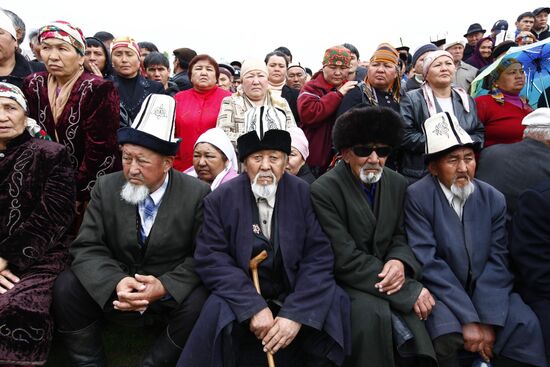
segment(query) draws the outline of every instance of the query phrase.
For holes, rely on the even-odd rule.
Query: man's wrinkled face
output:
[[[276,193],[277,185],[284,173],[287,162],[287,155],[283,152],[275,150],[263,150],[249,155],[244,162],[245,170],[251,182],[253,192],[260,197],[267,198],[273,197]]]
[[[129,183],[136,185],[144,185],[148,187],[152,193],[161,186],[164,181],[166,175],[172,166],[173,161],[173,157],[163,156],[147,148],[141,146],[130,144],[124,144],[122,148],[122,154],[123,172],[126,179]]]
[[[542,11],[537,15],[535,17],[535,21],[533,26],[533,30],[534,29],[538,31],[543,30],[547,25],[548,19],[548,15],[549,15],[546,11]]]
[[[462,60],[464,51],[464,46],[460,45],[462,44],[457,44],[455,45],[450,47],[445,51],[448,51],[453,57],[453,61],[456,63],[460,62]]]
[[[483,32],[476,32],[466,36],[467,41],[470,46],[475,46],[479,40],[483,37]]]
[[[465,187],[474,180],[476,165],[474,150],[470,147],[458,147],[447,154],[434,161],[431,161],[428,166],[430,173],[438,178],[440,182],[450,189],[452,185],[456,185],[459,189]]]
[[[391,148],[385,144],[368,144],[366,145],[360,145],[345,149],[343,152],[343,159],[349,166],[354,176],[364,183],[369,184],[377,182],[381,177],[387,158],[391,151]]]
[[[301,89],[306,82],[307,76],[305,70],[300,67],[292,67],[288,69],[287,74],[287,86],[298,90]]]

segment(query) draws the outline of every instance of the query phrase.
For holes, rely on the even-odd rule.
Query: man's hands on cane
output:
[[[294,340],[300,329],[302,324],[299,323],[292,320],[281,317],[276,317],[273,325],[265,337],[263,338],[262,343],[264,346],[264,352],[268,352],[274,354],[280,349],[284,349]]]

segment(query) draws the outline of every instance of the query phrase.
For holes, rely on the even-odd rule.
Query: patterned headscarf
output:
[[[323,66],[332,65],[350,67],[351,57],[351,52],[346,48],[342,46],[335,46],[330,48],[325,51],[322,63]]]
[[[24,109],[26,114],[28,112],[26,99],[22,91],[16,86],[10,83],[0,82],[0,97],[4,97],[9,98],[15,101]],[[33,118],[26,117],[26,128],[30,135],[35,137],[40,138],[51,141],[51,138],[47,134],[37,123]]]
[[[86,47],[86,43],[82,32],[80,28],[74,26],[67,22],[63,21],[56,21],[42,27],[39,31],[38,39],[40,43],[41,42],[46,39],[53,38],[59,39],[68,43],[72,45],[80,55],[84,55]]]
[[[399,103],[400,99],[401,87],[401,80],[398,68],[399,53],[394,47],[387,43],[383,43],[378,46],[376,50],[371,57],[370,62],[389,63],[395,66],[397,72],[396,77],[390,84],[388,88],[388,92],[392,94],[394,100]],[[375,97],[375,94],[373,90],[369,90],[365,89],[365,93],[371,102]],[[370,84],[368,80],[368,73],[365,79],[365,83]]]
[[[399,53],[394,47],[387,43],[383,43],[378,46],[376,50],[371,57],[370,62],[379,62],[384,63],[386,62],[391,63],[397,66],[398,65]]]
[[[113,40],[110,47],[111,54],[116,49],[122,47],[126,47],[130,49],[136,53],[139,58],[140,56],[140,49],[137,43],[132,37],[126,36],[124,37],[118,37],[114,39]]]
[[[497,103],[501,105],[505,103],[505,97],[503,92],[497,87],[494,84],[498,79],[502,73],[510,66],[516,63],[521,64],[520,62],[513,58],[509,58],[500,61],[500,62],[497,66],[490,74],[486,76],[483,82],[483,87],[490,90],[489,94],[490,94]],[[519,96],[520,100],[522,101],[524,105],[528,105],[527,100],[524,96]]]

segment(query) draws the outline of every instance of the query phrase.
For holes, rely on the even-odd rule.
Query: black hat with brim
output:
[[[250,155],[256,152],[264,150],[274,150],[281,151],[289,155],[291,150],[291,138],[290,133],[284,130],[274,129],[265,132],[262,139],[260,139],[256,131],[251,131],[240,136],[237,140],[237,145],[239,160],[242,162]]]
[[[463,36],[466,37],[471,34],[479,32],[482,32],[483,34],[487,31],[486,30],[482,28],[482,27],[479,23],[475,23],[470,25],[467,31]]]
[[[124,127],[117,130],[117,137],[119,145],[127,144],[131,144],[144,147],[154,151],[164,156],[174,156],[177,154],[181,140],[174,142],[169,142],[147,133],[130,127]]]

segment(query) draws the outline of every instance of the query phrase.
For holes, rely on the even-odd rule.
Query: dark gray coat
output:
[[[417,89],[408,92],[401,100],[400,105],[401,114],[404,120],[405,126],[404,134],[401,147],[402,149],[402,155],[400,167],[400,171],[404,176],[413,181],[417,180],[427,174],[424,161],[425,143],[425,137],[422,130],[422,126],[425,120],[430,117],[427,105],[424,98],[423,89]],[[460,97],[457,92],[452,91],[452,98],[453,108],[460,125],[471,137],[474,142],[484,143],[484,129],[482,124],[478,119],[476,107],[474,100],[468,96],[470,112],[466,112]],[[436,106],[437,112],[443,112],[436,99]]]
[[[196,179],[171,169],[169,182],[147,241],[142,248],[138,243],[137,206],[127,203],[120,198],[120,191],[126,180],[122,172],[118,172],[100,177],[94,187],[78,236],[71,246],[71,253],[73,257],[72,270],[90,295],[102,307],[108,301],[120,280],[136,273],[158,277],[168,292],[177,302],[181,302],[200,282],[194,268],[193,254],[195,246],[195,238],[203,219],[202,200],[209,191],[208,185]]]

